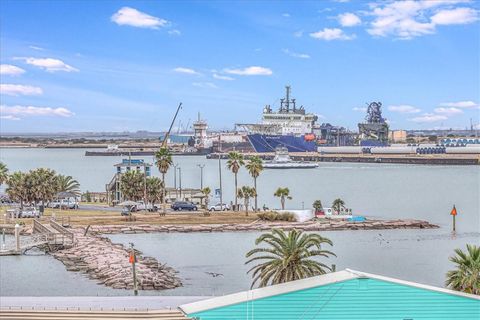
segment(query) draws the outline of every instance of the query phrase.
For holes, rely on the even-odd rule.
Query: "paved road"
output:
[[[17,310],[21,309],[52,310],[91,310],[102,311],[112,310],[116,311],[129,310],[148,310],[175,309],[180,305],[206,299],[209,297],[195,296],[135,296],[108,297],[34,297],[0,297],[0,309],[13,309]]]

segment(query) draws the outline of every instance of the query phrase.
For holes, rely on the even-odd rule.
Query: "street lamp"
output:
[[[182,167],[178,166],[179,176],[179,198],[183,197],[182,196],[182,189],[181,174],[181,168]]]
[[[200,169],[201,174],[200,179],[200,189],[203,190],[203,168],[206,166],[203,164],[199,164],[197,165]]]

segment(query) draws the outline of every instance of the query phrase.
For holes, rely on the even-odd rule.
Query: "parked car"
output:
[[[138,204],[134,207],[135,211],[146,210],[150,212],[154,212],[158,211],[159,207],[157,205],[153,205],[149,203],[146,204],[142,201],[138,201]]]
[[[79,206],[77,200],[73,198],[70,198],[66,199],[59,199],[49,202],[48,207],[52,208],[71,209],[78,209]]]
[[[38,218],[40,215],[36,208],[34,207],[24,207],[23,210],[20,210],[19,215],[20,218]]]
[[[186,210],[193,211],[197,211],[198,209],[196,205],[191,202],[181,201],[175,201],[171,206],[171,208],[175,211]]]
[[[226,204],[222,203],[216,203],[218,204],[213,204],[208,206],[208,210],[211,211],[225,211],[230,210],[230,206]]]

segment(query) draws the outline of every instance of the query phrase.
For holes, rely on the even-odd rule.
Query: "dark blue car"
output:
[[[171,208],[175,211],[180,211],[184,210],[193,211],[197,211],[198,209],[196,205],[190,202],[182,201],[175,201],[171,206]]]

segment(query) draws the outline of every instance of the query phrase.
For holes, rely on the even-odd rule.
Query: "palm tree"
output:
[[[257,179],[260,174],[263,170],[263,163],[261,158],[257,156],[252,156],[246,166],[246,167],[250,175],[253,177],[254,181],[254,189],[257,190]],[[257,194],[255,194],[255,211],[259,210],[258,209],[257,200]]]
[[[130,170],[122,175],[120,181],[120,189],[125,199],[135,201],[142,199],[144,192],[144,173],[134,170]]]
[[[211,189],[208,187],[206,187],[201,190],[201,191],[203,194],[205,198],[205,205],[208,211],[209,197],[211,193]]]
[[[312,205],[316,212],[323,210],[323,206],[321,200],[315,200],[313,204],[314,205]]]
[[[322,250],[320,245],[325,244],[333,245],[330,240],[317,234],[310,234],[294,229],[286,233],[280,229],[274,229],[269,233],[265,233],[255,240],[255,245],[264,244],[268,246],[253,249],[246,254],[247,259],[246,264],[256,261],[260,261],[260,263],[252,267],[247,273],[253,272],[252,277],[252,288],[258,280],[260,282],[259,286],[262,287],[272,284],[277,284],[302,279],[327,273],[331,268],[326,265],[311,258],[316,257],[323,257],[328,258],[330,255],[335,256],[333,252]]]
[[[247,186],[243,186],[237,190],[237,194],[238,198],[243,199],[244,199],[245,213],[246,216],[248,216],[249,201],[251,197],[255,197],[256,196],[256,192],[255,188]]]
[[[284,188],[280,187],[275,191],[274,196],[276,197],[280,197],[282,210],[286,209],[285,208],[285,203],[286,199],[292,199],[292,198],[289,194],[290,190],[286,187]]]
[[[73,176],[57,175],[58,191],[59,192],[67,192],[75,194],[75,196],[77,196],[81,195],[79,182],[72,177]]]
[[[234,173],[235,179],[235,210],[239,209],[238,208],[238,203],[237,194],[236,190],[238,189],[237,176],[239,169],[245,164],[244,161],[243,155],[237,152],[233,151],[228,154],[229,158],[227,162],[227,166],[229,170],[230,170]]]
[[[0,185],[7,181],[8,177],[8,169],[6,165],[2,162],[0,162]]]
[[[54,170],[46,168],[38,168],[29,172],[27,177],[27,181],[31,180],[30,181],[33,193],[33,200],[36,204],[37,202],[41,202],[41,207],[40,211],[42,212],[46,201],[47,202],[53,200],[58,192],[58,184],[56,172]]]
[[[338,198],[334,200],[332,204],[332,208],[335,212],[340,213],[341,209],[345,207],[345,203],[342,199]]]
[[[161,201],[163,197],[164,192],[164,188],[163,183],[161,179],[157,177],[147,177],[146,182],[145,180],[146,186],[147,201],[152,204],[152,208],[156,201]]]
[[[448,259],[456,265],[456,269],[447,272],[447,276],[446,285],[454,290],[461,291],[472,294],[480,295],[480,246],[472,245],[467,245],[467,251],[466,253],[460,249],[455,249],[456,255]]]
[[[7,182],[8,187],[6,188],[6,192],[11,200],[21,203],[20,204],[21,209],[23,209],[23,204],[29,200],[28,189],[26,185],[26,174],[18,171],[19,172],[15,172],[8,177]]]
[[[162,175],[162,179],[164,194],[162,198],[163,212],[165,213],[166,209],[165,204],[166,192],[165,175],[168,171],[170,167],[173,163],[172,156],[167,147],[162,147],[155,153],[156,163],[157,166]]]

